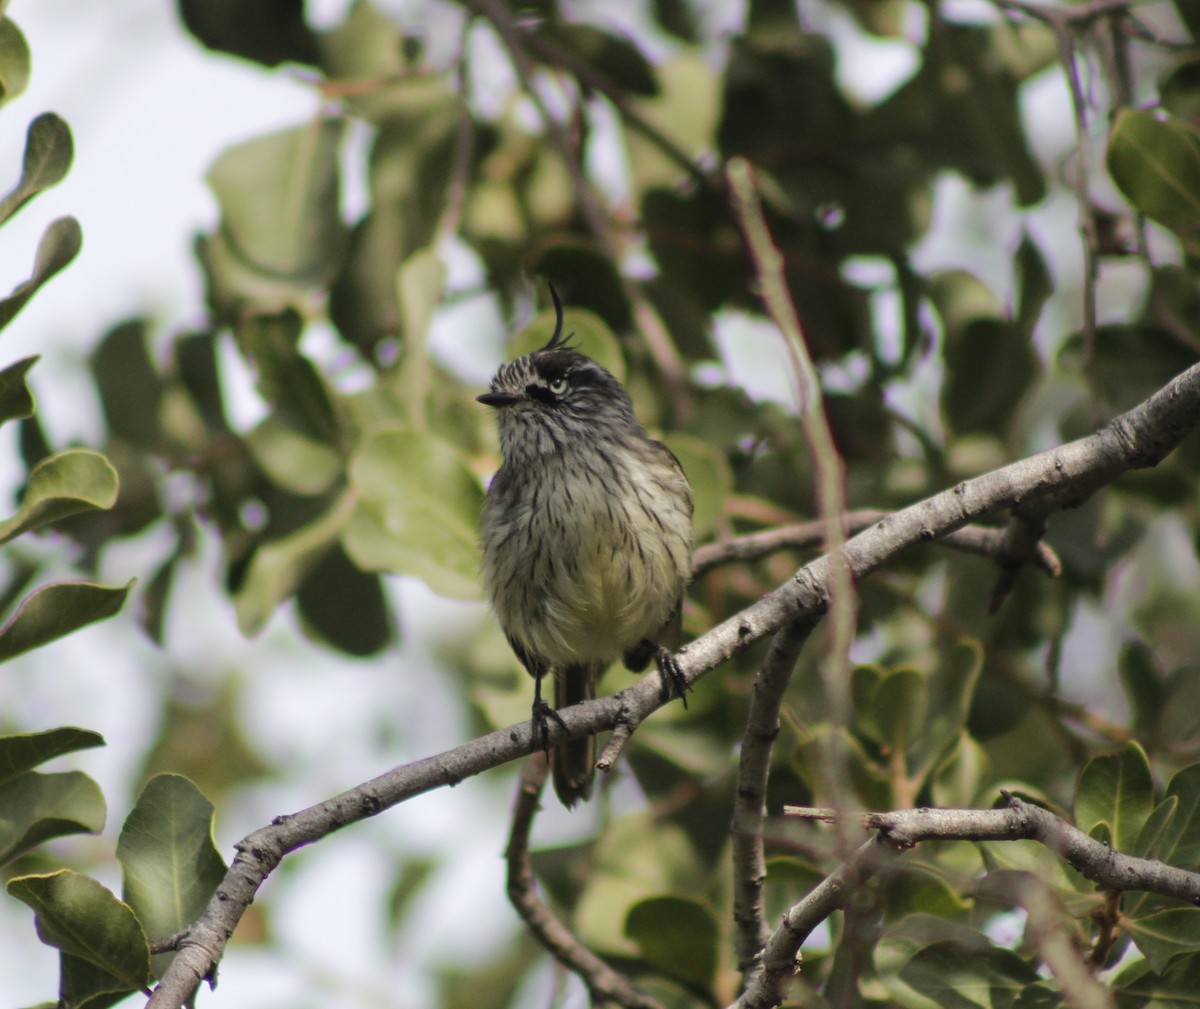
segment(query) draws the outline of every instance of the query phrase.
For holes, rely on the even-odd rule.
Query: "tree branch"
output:
[[[749,984],[761,969],[761,952],[767,937],[763,894],[766,878],[763,826],[766,816],[766,791],[774,743],[779,733],[779,714],[783,696],[803,646],[818,620],[811,615],[786,626],[776,634],[756,678],[740,752],[734,807],[732,834],[734,873],[734,902],[735,946],[745,985]]]
[[[696,579],[725,564],[759,559],[787,549],[812,548],[824,545],[825,524],[821,521],[810,521],[765,530],[698,547],[693,555],[692,578]],[[992,558],[1004,565],[1006,530],[992,527],[966,526],[941,537],[936,541],[939,545]],[[849,535],[860,532],[892,513],[874,509],[857,509],[845,513],[841,519]],[[1033,562],[1051,578],[1061,575],[1061,563],[1055,551],[1040,541],[1033,546]]]
[[[637,990],[625,976],[615,971],[583,945],[569,929],[537,895],[529,854],[530,834],[548,772],[548,762],[543,752],[536,752],[526,761],[520,777],[510,833],[505,855],[507,866],[507,890],[510,901],[536,940],[560,962],[578,975],[584,982],[594,1002],[614,1002],[628,1009],[662,1009],[660,1003]]]
[[[895,857],[925,840],[1001,841],[1034,840],[1051,849],[1085,877],[1108,889],[1147,891],[1200,904],[1200,874],[1120,853],[1093,839],[1044,808],[1027,803],[1012,794],[1002,793],[1008,805],[1002,809],[920,809],[852,815],[853,821],[876,834],[786,914],[764,948],[762,971],[734,1005],[734,1009],[771,1009],[783,1002],[787,981],[795,972],[801,945],[817,924],[844,906],[853,890]],[[824,808],[784,806],[785,813],[807,819],[837,822],[847,819],[837,810]],[[1058,946],[1049,951],[1054,960],[1053,972],[1063,971],[1080,992],[1078,979]],[[1050,910],[1038,905],[1038,914]],[[1088,989],[1086,995],[1094,1000],[1094,992]],[[1102,1004],[1091,1001],[1082,1004],[1090,1006]]]
[[[933,541],[995,510],[1038,499],[1064,504],[1081,500],[1130,469],[1154,466],[1200,423],[1200,363],[1095,434],[982,475],[886,517],[847,541],[838,551],[818,558],[801,568],[788,582],[702,635],[677,653],[681,674],[689,686],[738,653],[803,615],[820,615],[826,606],[831,565],[844,563],[855,578],[862,578],[908,547]],[[179,951],[149,1000],[154,1009],[176,1009],[184,1004],[201,981],[212,974],[230,936],[265,879],[287,854],[342,828],[430,790],[453,784],[539,749],[528,721],[487,734],[446,752],[407,764],[252,833],[237,845],[237,855],[205,911],[179,943]],[[636,725],[663,704],[660,674],[654,670],[626,690],[561,710],[565,730],[552,722],[551,741],[610,730],[622,722]]]

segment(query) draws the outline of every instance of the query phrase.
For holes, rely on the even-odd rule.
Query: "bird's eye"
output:
[[[568,383],[565,377],[560,376],[550,381],[548,388],[554,395],[559,396],[563,395],[566,391],[568,387]]]

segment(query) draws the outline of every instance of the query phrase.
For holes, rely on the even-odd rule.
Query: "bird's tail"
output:
[[[588,799],[595,774],[595,752],[594,737],[587,736],[566,741],[555,745],[551,758],[552,779],[555,791],[563,805],[570,809],[577,801]],[[597,680],[603,668],[598,665],[579,664],[566,667],[555,676],[555,710],[595,698]]]

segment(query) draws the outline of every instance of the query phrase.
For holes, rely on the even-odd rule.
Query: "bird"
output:
[[[688,581],[693,538],[693,492],[678,459],[665,444],[650,437],[636,418],[629,393],[611,373],[570,344],[574,334],[563,337],[564,310],[558,291],[550,284],[556,322],[552,338],[540,349],[502,365],[478,401],[496,411],[502,462],[488,488],[481,515],[482,581],[499,623],[515,655],[534,680],[533,731],[548,751],[551,719],[566,728],[557,710],[593,698],[602,672],[618,657],[635,673],[655,659],[662,678],[664,701],[675,691],[686,706],[686,684],[673,653],[680,645],[682,603]],[[551,776],[558,799],[568,808],[590,795],[595,774],[594,739],[590,736],[558,742],[550,754]],[[554,707],[542,697],[543,678],[554,676]]]

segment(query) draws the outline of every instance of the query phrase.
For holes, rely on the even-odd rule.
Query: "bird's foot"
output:
[[[538,697],[534,700],[531,714],[533,738],[540,742],[540,747],[544,752],[548,753],[550,749],[550,730],[549,723],[552,718],[565,731],[567,726],[556,710],[542,698]]]
[[[681,699],[686,710],[687,700],[686,693],[688,685],[674,653],[664,647],[659,647],[656,652],[656,661],[660,674],[662,685],[662,697],[664,702],[669,701],[673,694]]]

